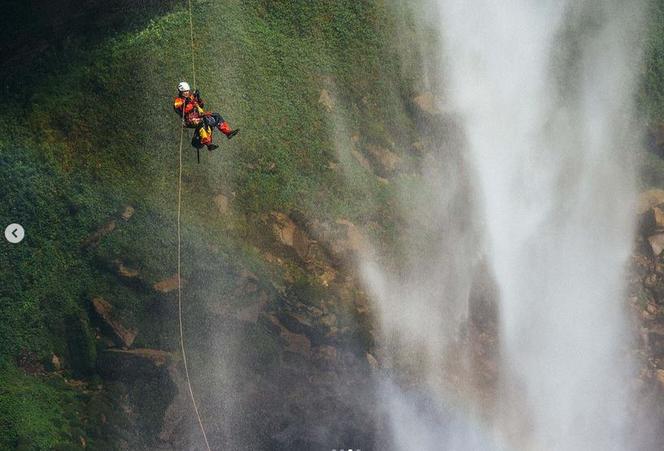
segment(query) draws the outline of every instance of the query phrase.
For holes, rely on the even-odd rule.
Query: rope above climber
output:
[[[178,83],[178,95],[174,100],[174,111],[183,119],[185,127],[195,129],[192,139],[191,144],[195,149],[200,149],[206,146],[210,151],[219,147],[212,143],[212,134],[215,127],[229,139],[235,136],[239,131],[239,129],[232,129],[220,114],[215,112],[206,112],[204,109],[204,103],[198,90],[192,91],[189,84],[185,81]]]

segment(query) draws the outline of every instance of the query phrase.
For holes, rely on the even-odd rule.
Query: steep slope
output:
[[[435,109],[435,99],[423,92],[436,89],[438,63],[425,49],[438,43],[434,32],[418,29],[410,7],[401,2],[231,0],[227,2],[194,0],[196,80],[209,106],[243,131],[231,142],[216,136],[221,149],[201,155],[201,165],[185,142],[183,198],[183,283],[186,342],[194,386],[212,440],[239,449],[289,449],[342,446],[369,449],[381,427],[373,412],[370,376],[377,363],[371,313],[352,263],[366,240],[383,245],[381,251],[397,263],[404,246],[427,246],[403,239],[404,217],[398,201],[416,192],[425,198],[437,188],[423,184],[420,174],[441,138],[449,138],[455,122]],[[15,2],[1,38],[8,65],[1,77],[5,108],[0,118],[0,224],[23,223],[28,237],[18,246],[0,245],[0,283],[0,448],[37,449],[179,449],[200,445],[200,437],[183,384],[175,291],[177,156],[180,128],[170,104],[178,80],[192,80],[187,2],[94,1],[81,8],[70,1]],[[651,124],[663,120],[660,97],[661,33],[654,27],[644,98]],[[649,154],[644,179],[648,185],[664,184],[658,156]]]

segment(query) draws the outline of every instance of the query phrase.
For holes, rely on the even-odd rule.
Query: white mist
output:
[[[423,415],[417,401],[389,382],[383,389],[396,450],[503,449],[501,442],[518,449],[579,451],[634,449],[637,438],[627,436],[628,385],[635,372],[628,356],[629,338],[624,308],[625,267],[632,246],[634,221],[636,137],[633,102],[640,61],[639,34],[642,28],[642,2],[514,0],[437,0],[444,50],[445,110],[459,114],[467,144],[465,159],[475,177],[470,181],[479,205],[481,247],[498,286],[500,358],[498,393],[488,434],[469,412],[449,416],[446,409],[454,410],[439,383],[446,345],[458,329],[465,294],[469,291],[473,258],[460,256],[459,252],[475,252],[462,232],[432,240],[443,252],[433,268],[440,270],[437,282],[420,280],[411,273],[398,279],[386,275],[373,264],[365,264],[365,279],[376,300],[388,360],[415,357],[435,408]],[[430,206],[435,218],[451,222],[444,203]],[[453,176],[440,184],[440,190],[457,190]]]
[[[517,423],[516,434],[523,434],[534,449],[561,450],[593,450],[630,449],[625,433],[627,400],[625,389],[631,369],[626,354],[627,342],[623,286],[625,266],[633,241],[634,166],[629,157],[635,151],[632,108],[639,53],[636,37],[641,25],[639,2],[574,2],[515,0],[505,2],[440,0],[441,24],[447,59],[450,104],[461,112],[469,145],[469,158],[477,172],[486,228],[487,254],[499,288],[502,379],[498,412],[505,424]]]

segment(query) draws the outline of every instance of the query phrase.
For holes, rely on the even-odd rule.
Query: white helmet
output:
[[[179,92],[190,91],[190,85],[185,81],[183,81],[178,84],[178,88]]]

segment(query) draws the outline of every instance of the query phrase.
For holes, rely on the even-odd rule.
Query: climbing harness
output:
[[[185,108],[183,107],[181,135],[180,133],[179,156],[178,183],[177,210],[177,280],[178,312],[178,316],[180,340],[180,345],[182,357],[188,389],[200,429],[204,439],[207,450],[211,451],[206,432],[194,395],[188,369],[188,365],[185,348],[182,311],[181,272],[181,208],[182,186],[182,157],[185,123]],[[191,0],[188,0],[190,29],[191,47],[193,82],[194,90],[196,85],[194,47],[193,22],[192,5]]]

